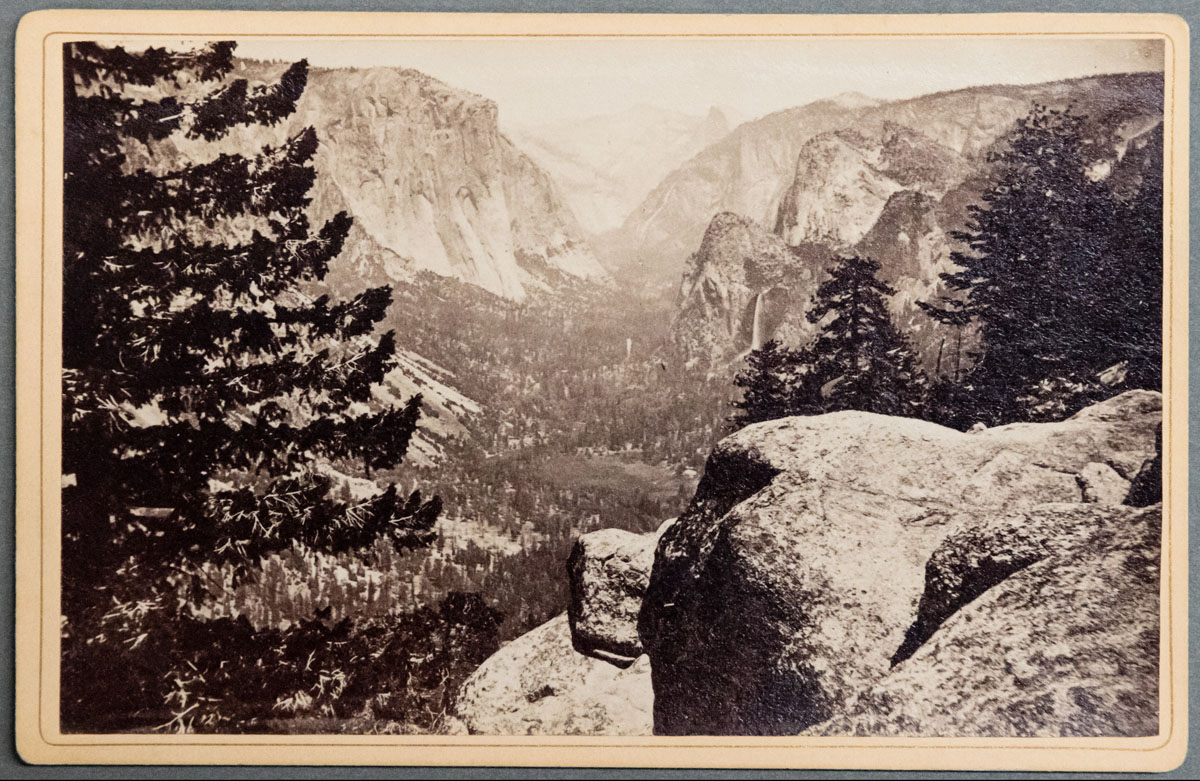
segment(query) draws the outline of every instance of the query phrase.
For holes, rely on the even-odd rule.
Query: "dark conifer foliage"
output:
[[[924,414],[929,384],[906,337],[894,326],[885,299],[895,291],[877,277],[881,266],[870,258],[842,257],[832,265],[829,278],[819,288],[806,317],[823,328],[811,344],[802,349],[789,349],[772,340],[748,355],[748,367],[737,376],[734,383],[743,389],[742,399],[734,404],[740,411],[732,420],[739,426],[791,415],[811,415],[842,410],[857,410],[907,417],[920,417]]]
[[[807,317],[811,323],[822,323],[822,329],[809,350],[813,357],[813,381],[804,390],[812,396],[800,400],[799,407],[817,407],[826,412],[849,409],[910,417],[921,416],[925,398],[927,382],[909,342],[893,324],[885,299],[895,294],[895,290],[879,279],[880,264],[869,258],[852,256],[838,259],[830,270],[830,278],[819,287]]]
[[[371,499],[337,499],[316,462],[357,461],[371,468],[393,467],[402,460],[420,414],[419,398],[391,410],[373,401],[372,390],[396,364],[394,334],[374,335],[392,299],[386,286],[334,301],[315,288],[341,249],[352,222],[344,213],[316,227],[306,217],[318,139],[311,128],[262,148],[223,152],[230,131],[239,126],[275,127],[292,113],[307,81],[307,64],[297,62],[275,84],[255,85],[231,77],[234,45],[225,41],[192,51],[110,49],[90,43],[67,44],[64,53],[65,136],[63,313],[63,496],[64,721],[67,727],[108,706],[89,666],[104,656],[117,660],[150,632],[173,633],[163,622],[188,619],[177,595],[185,585],[198,590],[204,566],[231,564],[245,571],[263,556],[296,543],[327,552],[362,548],[384,537],[400,550],[429,544],[441,503],[399,494],[392,485]],[[162,703],[163,671],[187,663],[183,647],[157,654],[158,670],[126,669],[126,686],[146,688],[141,705]],[[172,152],[174,139],[213,141],[213,159],[192,164]]]
[[[795,389],[803,364],[799,353],[782,345],[779,341],[772,339],[748,354],[746,367],[735,376],[734,385],[742,389],[742,397],[732,404],[738,411],[731,421],[739,428],[755,423],[779,418],[794,414]]]
[[[331,620],[328,606],[286,628],[255,628],[246,617],[199,620],[183,615],[151,632],[119,653],[89,654],[90,696],[102,699],[102,708],[90,707],[65,726],[68,730],[107,731],[152,727],[178,732],[332,732],[345,731],[428,732],[442,729],[463,680],[499,647],[498,628],[501,616],[478,595],[452,592],[437,604],[368,619]],[[160,691],[130,684],[154,681],[156,676],[165,676]],[[124,617],[110,621],[110,628],[128,634]],[[145,629],[146,620],[139,620],[136,628]]]
[[[992,182],[979,205],[972,206],[965,230],[953,234],[967,249],[951,254],[959,270],[942,275],[952,295],[923,309],[936,319],[958,327],[971,322],[979,328],[980,348],[970,369],[957,380],[958,392],[946,395],[957,408],[938,416],[991,425],[1012,421],[1063,417],[1084,405],[1114,392],[1100,373],[1119,365],[1123,387],[1159,388],[1161,359],[1162,213],[1161,141],[1129,154],[1146,156],[1136,194],[1126,202],[1096,169],[1112,139],[1098,139],[1084,116],[1037,106],[1015,128],[1000,151],[991,154]]]
[[[1129,151],[1125,164],[1142,172],[1134,197],[1119,202],[1112,241],[1104,257],[1106,264],[1098,275],[1103,283],[1104,304],[1098,308],[1097,330],[1104,334],[1103,346],[1105,354],[1098,356],[1100,364],[1116,355],[1129,362],[1126,381],[1130,387],[1156,389],[1162,388],[1162,358],[1164,267],[1163,186],[1163,136],[1161,126],[1144,147]]]

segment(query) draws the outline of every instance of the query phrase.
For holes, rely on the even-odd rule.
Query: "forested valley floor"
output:
[[[679,512],[691,496],[711,445],[729,431],[733,389],[728,377],[685,365],[664,351],[671,314],[649,301],[583,285],[568,293],[527,304],[514,303],[449,278],[426,275],[415,283],[398,288],[385,326],[405,335],[401,347],[437,363],[457,391],[480,404],[481,412],[463,417],[466,435],[438,441],[443,453],[435,463],[407,463],[374,476],[439,495],[445,505],[434,546],[398,554],[382,540],[366,553],[318,554],[298,547],[265,561],[260,577],[228,589],[204,607],[206,615],[247,615],[255,625],[287,627],[329,607],[331,618],[377,616],[436,604],[452,591],[479,593],[502,614],[500,641],[510,640],[565,610],[569,591],[563,567],[577,536],[603,527],[648,533]],[[344,474],[362,474],[361,465],[344,464]]]

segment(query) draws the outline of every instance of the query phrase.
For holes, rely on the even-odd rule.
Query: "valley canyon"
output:
[[[973,680],[961,648],[937,645],[946,632],[973,633],[972,619],[1027,630],[1048,616],[968,600],[1059,575],[1068,555],[1095,556],[1106,577],[1120,580],[1119,554],[1153,571],[1158,553],[1150,538],[1158,511],[1122,507],[1131,483],[1153,458],[1156,395],[1126,395],[1043,430],[999,429],[974,437],[927,424],[845,414],[756,426],[725,440],[729,381],[746,356],[772,339],[801,347],[820,330],[806,315],[835,258],[856,253],[879,261],[892,316],[931,373],[946,372],[954,349],[961,366],[964,335],[925,316],[916,304],[942,297],[960,232],[987,185],[991,155],[1033,105],[1073,106],[1105,141],[1096,174],[1135,188],[1146,167],[1161,164],[1162,81],[1158,74],[1104,76],[1038,85],[978,87],[893,102],[848,93],[730,126],[720,110],[690,117],[640,106],[621,115],[501,132],[503,107],[410,70],[317,70],[292,126],[315,125],[322,138],[313,215],[350,211],[357,227],[332,276],[338,286],[365,279],[397,284],[408,328],[423,318],[436,327],[413,345],[403,392],[424,393],[434,444],[426,448],[429,475],[472,452],[465,463],[520,463],[505,479],[556,482],[554,460],[522,455],[572,437],[584,471],[615,455],[625,473],[673,464],[683,515],[673,525],[648,516],[603,530],[608,512],[558,533],[558,558],[544,576],[570,592],[569,610],[556,617],[529,613],[505,646],[464,682],[451,728],[477,734],[964,734],[977,735],[1146,734],[1153,731],[1153,701],[1132,703],[1151,672],[1137,659],[1155,630],[1150,593],[1139,585],[1112,607],[1131,619],[1130,637],[1104,637],[1142,676],[1125,682],[1080,677],[1076,687],[1090,700],[1127,703],[1106,721],[1064,699],[1045,670],[1034,684]],[[578,394],[599,376],[616,383],[590,400],[658,398],[685,383],[709,405],[691,453],[661,449],[661,429],[636,442],[596,440],[534,419],[582,402]],[[994,537],[1014,524],[1046,531],[1047,545],[1002,578],[971,570],[975,547],[1003,560]],[[899,663],[892,658],[939,596],[929,568],[945,560],[972,595],[939,609],[939,621]],[[607,357],[533,371],[543,338]],[[518,548],[546,545],[545,523],[518,516]],[[479,329],[499,329],[486,354],[451,345]],[[465,540],[496,524],[464,506]],[[895,570],[882,578],[866,563],[888,546]],[[1112,464],[1113,491],[1090,484],[1097,464]],[[1048,697],[1054,712],[1037,719],[1012,715]],[[997,648],[1013,665],[1040,651],[1036,646]],[[979,687],[951,712],[947,692]],[[971,654],[986,658],[991,641],[977,637]],[[919,682],[940,674],[940,694]],[[853,475],[877,473],[878,486]]]
[[[214,95],[231,128],[216,139],[177,131],[128,148],[115,168],[154,182],[183,165],[202,169],[245,160],[247,202],[264,203],[258,224],[240,214],[200,218],[184,232],[146,217],[138,249],[150,280],[209,267],[158,253],[159,233],[208,259],[218,239],[255,248],[282,223],[278,191],[295,199],[292,232],[262,263],[262,280],[224,298],[199,285],[161,302],[149,281],[113,310],[138,319],[158,304],[164,322],[193,306],[250,345],[246,353],[305,387],[229,408],[209,439],[231,443],[259,434],[273,445],[206,476],[208,490],[238,495],[212,513],[273,535],[286,518],[310,536],[199,567],[194,592],[172,581],[187,621],[212,634],[189,651],[266,637],[276,661],[309,643],[312,656],[276,676],[321,674],[321,682],[193,728],[390,734],[1053,737],[1158,735],[1164,440],[1160,287],[1164,156],[1164,73],[1093,70],[1074,77],[928,91],[831,79],[827,98],[781,65],[779,102],[736,100],[736,78],[686,79],[664,66],[661,83],[579,78],[578,95],[535,94],[547,112],[476,91],[491,61],[443,60],[451,75],[475,67],[469,90],[427,65],[348,65],[317,48],[290,111],[238,114],[225,106],[301,69],[270,57],[236,56]],[[1051,214],[1018,242],[985,244],[981,216],[1022,185],[1003,178],[1018,169],[1048,203],[1060,195],[1037,166],[1077,158],[1082,223]],[[129,430],[170,424],[172,441],[200,440],[190,391],[129,402]],[[293,138],[313,139],[311,153],[271,190],[242,148],[286,149]],[[304,457],[316,505],[302,508],[299,489],[272,495],[258,482],[263,465]],[[323,512],[336,501],[349,507],[346,544],[328,545]],[[139,496],[130,530],[170,516],[165,499]],[[1042,120],[1045,142],[1004,170],[1019,134]],[[220,379],[249,358],[212,359],[195,370]],[[204,537],[192,528],[184,538],[238,553],[242,537]],[[229,393],[274,389],[267,369]],[[231,683],[213,709],[253,696]],[[300,280],[268,295],[268,271]],[[140,101],[155,89],[137,81],[126,86]],[[243,508],[260,500],[277,502],[259,516]],[[165,707],[136,712],[139,730]],[[391,538],[359,535],[375,521]],[[98,89],[96,104],[126,106]],[[1004,287],[1030,278],[1042,288]]]

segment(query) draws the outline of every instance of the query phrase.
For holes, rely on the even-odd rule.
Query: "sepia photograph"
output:
[[[235,25],[45,37],[45,104],[62,121],[42,135],[49,241],[32,263],[49,326],[30,337],[42,356],[41,492],[39,623],[31,631],[54,685],[37,684],[38,720],[62,736],[170,740],[218,735],[483,738],[790,738],[798,746],[862,739],[1002,739],[1005,747],[1046,739],[1169,740],[1183,691],[1169,633],[1170,453],[1185,445],[1186,408],[1164,418],[1171,377],[1172,272],[1173,166],[1176,44],[1164,35],[802,34],[407,35],[269,34]]]

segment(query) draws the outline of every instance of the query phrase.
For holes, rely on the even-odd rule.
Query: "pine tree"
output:
[[[1104,290],[1113,284],[1104,271],[1116,217],[1113,197],[1103,182],[1090,174],[1100,146],[1088,134],[1084,116],[1036,105],[1007,138],[1005,148],[989,156],[994,182],[982,196],[982,204],[969,207],[970,221],[954,238],[966,245],[966,250],[951,253],[958,270],[942,275],[952,294],[939,304],[925,307],[933,317],[960,327],[969,321],[978,324],[981,345],[977,360],[963,379],[970,408],[966,416],[990,424],[1029,418],[1038,391],[1056,383],[1078,383],[1117,360],[1110,344],[1099,338],[1096,323],[1111,319],[1111,308],[1103,303]]]
[[[747,355],[747,366],[736,375],[734,385],[742,389],[742,397],[732,404],[738,411],[731,420],[737,428],[798,413],[793,408],[795,385],[799,380],[798,368],[803,364],[800,353],[785,347],[777,340],[771,339]]]
[[[222,42],[191,51],[110,49],[91,43],[66,44],[64,54],[65,139],[63,292],[63,498],[64,723],[68,728],[103,709],[132,712],[161,705],[160,687],[158,659],[130,662],[131,648],[147,647],[148,622],[185,619],[177,595],[183,583],[199,589],[205,567],[232,565],[243,573],[265,556],[299,542],[315,550],[359,549],[383,537],[400,549],[428,544],[441,502],[401,496],[392,484],[371,500],[338,500],[316,462],[366,460],[374,467],[392,466],[402,459],[417,422],[419,403],[381,409],[370,391],[395,364],[395,336],[374,333],[392,299],[388,287],[366,290],[347,300],[332,300],[317,288],[352,227],[344,212],[315,228],[306,217],[318,139],[311,128],[244,154],[222,151],[221,142],[238,126],[276,127],[292,113],[307,81],[307,63],[292,65],[274,83],[256,86],[232,76],[234,43]],[[212,159],[194,163],[174,152],[176,141],[214,142]],[[160,622],[155,641],[168,657],[174,652],[165,637],[178,630]],[[387,432],[364,443],[349,434],[371,430]]]
[[[927,381],[907,340],[892,323],[885,299],[896,292],[877,277],[881,265],[872,259],[853,256],[839,258],[830,271],[830,278],[820,285],[807,316],[811,323],[823,325],[820,332],[808,350],[812,363],[808,381],[798,388],[799,397],[792,403],[796,409],[816,409],[826,412],[849,409],[920,418],[923,412]]]
[[[416,430],[422,396],[418,394],[410,398],[404,405],[395,407],[379,415],[362,415],[349,422],[346,435],[353,438],[359,453],[366,477],[370,478],[374,469],[389,468],[396,463],[395,453],[403,453]]]

